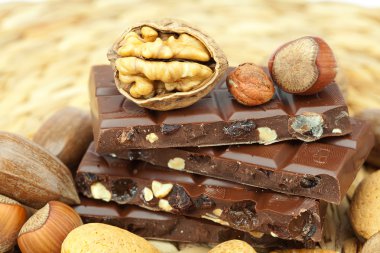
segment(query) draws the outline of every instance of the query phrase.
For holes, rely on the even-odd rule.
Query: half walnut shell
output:
[[[163,19],[164,20],[142,22],[129,27],[114,44],[108,53],[108,58],[114,71],[115,82],[119,92],[139,106],[155,110],[165,111],[190,106],[209,93],[220,80],[225,77],[225,73],[228,67],[228,63],[225,55],[212,38],[193,27],[179,20]]]

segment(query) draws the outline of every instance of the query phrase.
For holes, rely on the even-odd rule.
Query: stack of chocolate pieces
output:
[[[160,112],[141,108],[128,100],[117,91],[113,79],[113,72],[110,66],[96,66],[91,69],[90,90],[95,142],[90,146],[77,172],[76,180],[79,191],[89,199],[83,198],[81,206],[75,208],[86,222],[104,222],[128,229],[144,237],[170,241],[204,243],[216,243],[236,238],[248,241],[255,247],[312,247],[322,239],[323,223],[327,202],[337,204],[341,201],[370,150],[373,139],[367,124],[360,121],[348,118],[347,108],[337,86],[334,82],[316,96],[296,96],[277,91],[274,99],[264,105],[251,108],[239,105],[228,92],[223,81],[211,94],[192,106],[174,111]],[[324,127],[321,137],[352,132],[344,136],[327,138],[312,142],[304,142],[296,140],[296,135],[289,133],[287,123],[289,118],[302,117],[307,112],[321,113],[328,123]],[[235,144],[260,141],[259,128],[275,129],[278,137],[271,145],[254,144],[240,145]]]
[[[211,38],[198,30],[177,20],[159,20],[135,25],[128,29],[114,44],[108,54],[112,66],[94,66],[91,71],[90,94],[94,139],[83,159],[76,174],[77,189],[85,197],[76,209],[85,222],[104,222],[127,229],[146,238],[182,242],[215,244],[231,239],[245,240],[257,249],[314,247],[322,238],[327,203],[339,204],[351,184],[373,145],[373,136],[367,124],[350,118],[347,106],[334,79],[336,64],[331,50],[322,39],[314,37],[305,37],[281,46],[268,63],[269,71],[277,87],[260,66],[244,64],[235,69],[229,69],[225,55]]]

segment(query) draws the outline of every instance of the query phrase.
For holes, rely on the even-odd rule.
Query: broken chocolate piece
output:
[[[328,138],[311,143],[298,142],[292,141],[278,143],[267,146],[257,144],[236,146],[229,146],[194,148],[171,148],[121,151],[116,153],[119,158],[134,159],[142,160],[160,166],[167,167],[168,161],[175,157],[184,161],[184,171],[219,178],[235,182],[295,195],[304,196],[338,204],[345,195],[349,187],[353,181],[360,167],[364,162],[374,144],[374,136],[368,124],[362,121],[351,119],[353,132],[343,137]]]
[[[73,207],[85,223],[91,223],[96,222],[105,223],[129,230],[131,232],[148,239],[180,242],[187,243],[214,244],[220,243],[232,239],[237,239],[246,241],[256,249],[266,249],[295,248],[314,247],[315,243],[309,241],[305,244],[295,241],[289,240],[285,240],[264,234],[256,233],[255,236],[248,233],[229,228],[204,219],[198,219],[161,212],[154,212],[137,206],[129,205],[120,205],[111,202],[107,203],[102,201],[85,198],[81,198],[81,205]]]
[[[129,149],[207,146],[256,143],[267,144],[293,139],[298,139],[306,141],[313,141],[324,137],[345,135],[351,132],[351,128],[347,107],[337,85],[333,82],[317,95],[303,96],[297,96],[277,90],[273,99],[267,103],[254,107],[247,107],[238,103],[227,90],[226,83],[222,82],[208,95],[189,107],[176,110],[160,112],[148,110],[138,106],[119,93],[113,81],[113,73],[110,66],[94,66],[91,71],[90,86],[90,96],[93,119],[94,137],[97,151],[101,154],[108,154]],[[126,138],[120,138],[120,133],[124,131]],[[148,134],[155,134],[154,138],[148,137]]]
[[[290,196],[265,190],[221,180],[156,166],[139,161],[131,161],[105,156],[101,156],[94,151],[94,145],[91,145],[83,159],[77,172],[76,179],[78,191],[87,197],[109,200],[122,204],[133,204],[152,210],[169,212],[197,218],[204,218],[229,227],[247,232],[278,233],[278,237],[284,239],[304,241],[310,240],[315,241],[321,241],[322,223],[325,205],[316,200],[295,196]],[[120,197],[112,191],[115,183],[121,180],[131,180],[130,184],[124,184],[128,193],[131,185],[135,186],[137,191],[132,198],[125,198],[120,201]],[[316,231],[309,239],[308,234],[303,231],[304,224],[316,225]],[[281,233],[272,230],[271,226],[279,229]],[[147,197],[145,202],[141,195],[144,195],[144,190]],[[302,228],[293,225],[296,221]],[[118,192],[123,192],[120,188]]]

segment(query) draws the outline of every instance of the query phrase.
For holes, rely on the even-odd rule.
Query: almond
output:
[[[58,111],[46,120],[44,124],[42,125],[34,136],[33,141],[40,145],[57,157],[67,166],[72,170],[76,170],[93,137],[92,132],[91,117],[89,113],[73,107],[67,107]]]
[[[0,132],[0,193],[18,201],[21,203],[34,208],[42,208],[49,200],[58,200],[70,204],[77,204],[80,202],[70,170],[64,164],[51,154],[38,145],[20,136],[5,132]]]

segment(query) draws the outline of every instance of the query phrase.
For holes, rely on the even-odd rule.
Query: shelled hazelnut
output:
[[[252,63],[245,63],[240,65],[228,75],[227,80],[227,86],[229,91],[235,98],[238,102],[244,105],[251,106],[259,105],[268,102],[273,97],[275,89],[273,84],[267,75],[262,68]]]

